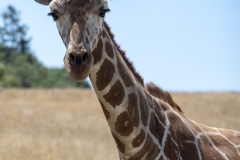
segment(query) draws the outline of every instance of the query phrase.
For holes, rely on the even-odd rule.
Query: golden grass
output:
[[[95,160],[113,160],[118,159],[118,153],[111,135],[106,121],[94,92],[90,90],[68,89],[53,89],[45,90],[41,89],[37,90],[23,90],[9,89],[3,90],[0,94],[0,160]],[[173,97],[187,115],[198,122],[212,126],[234,129],[240,131],[240,93],[174,93]]]
[[[228,92],[230,93],[174,93],[172,94],[173,98],[181,107],[186,115],[190,118],[197,122],[210,126],[214,127],[231,129],[240,131],[240,93]]]

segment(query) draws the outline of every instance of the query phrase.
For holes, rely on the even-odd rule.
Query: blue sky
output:
[[[172,91],[240,91],[240,0],[200,0],[196,1],[182,0],[153,0],[149,1],[143,0],[109,0],[109,5],[111,12],[106,16],[106,20],[111,27],[117,41],[127,53],[127,55],[134,64],[136,69],[144,78],[146,82],[153,82],[164,89]],[[28,1],[23,1],[9,0],[0,2],[0,12],[9,4],[14,5],[21,13],[22,22],[29,26],[29,34],[32,38],[32,48],[35,54],[42,63],[49,67],[63,67],[63,58],[66,50],[58,34],[55,24],[51,18],[47,16],[49,9],[48,7],[39,5],[32,0]]]

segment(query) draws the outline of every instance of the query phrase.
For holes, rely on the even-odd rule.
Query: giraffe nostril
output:
[[[84,54],[82,58],[82,61],[85,62],[86,61],[88,57],[88,53],[87,52],[85,53]]]
[[[74,62],[75,59],[72,53],[69,54],[70,59]]]

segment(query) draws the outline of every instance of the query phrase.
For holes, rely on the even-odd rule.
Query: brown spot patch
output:
[[[143,142],[145,138],[145,134],[144,130],[141,130],[139,134],[138,136],[137,134],[137,137],[133,139],[132,144],[133,147],[139,147]]]
[[[240,159],[240,155],[239,157],[236,147],[231,144],[224,138],[218,135],[208,135],[209,137],[215,145],[219,150],[226,154],[226,156],[230,159]]]
[[[114,139],[119,151],[122,153],[126,152],[125,151],[125,144],[120,141],[120,139],[118,139],[112,132],[112,135]]]
[[[159,102],[154,99],[153,101],[154,107],[154,108],[156,115],[160,121],[165,127],[166,123],[166,115],[165,115],[163,110],[161,108],[160,104],[158,103]]]
[[[179,131],[177,130],[182,131],[178,133],[191,133],[188,128],[187,128],[185,123],[180,119],[178,115],[177,115],[173,112],[171,112],[167,114],[168,119],[170,124],[172,125],[170,126],[173,132],[173,133],[177,133]],[[190,138],[188,137],[184,137],[183,139],[185,140],[186,138]],[[188,134],[183,134],[183,136],[187,135]],[[178,137],[177,134],[176,137]],[[193,136],[192,134],[191,136]]]
[[[149,135],[147,135],[147,138],[144,145],[143,146],[141,150],[131,157],[130,156],[129,160],[139,160],[141,159],[146,155],[145,159],[147,160],[154,159],[156,156],[159,151],[160,153],[160,150],[159,150],[157,145],[154,143]]]
[[[160,160],[164,160],[162,155],[159,159]]]
[[[149,108],[154,109],[154,104],[155,106],[154,102],[154,100],[152,96],[152,95],[146,92],[145,91],[145,96],[148,101],[147,103],[148,103]]]
[[[102,43],[101,38],[98,42],[97,47],[93,50],[92,54],[94,57],[94,65],[100,61],[102,57],[103,47],[103,41]]]
[[[110,114],[107,110],[103,103],[99,100],[100,103],[105,116],[107,120],[110,118]]]
[[[191,130],[194,131],[192,132],[196,134],[202,132],[202,129],[206,131],[210,131],[207,129],[211,127],[208,127],[201,124],[197,124],[190,120],[188,120],[189,125],[192,127]],[[215,130],[212,131],[215,132]]]
[[[202,156],[203,160],[210,160],[214,159],[219,160],[225,160],[225,159],[212,145],[209,141],[207,137],[205,136],[201,136],[199,140],[200,147],[202,154]]]
[[[164,111],[172,109],[170,108],[171,106],[169,104],[162,100],[158,99],[158,102],[160,106],[158,106],[164,110]]]
[[[230,141],[236,144],[240,144],[240,136],[239,132],[236,132],[234,136],[234,131],[230,130],[220,129],[217,130],[223,135]]]
[[[133,126],[132,119],[127,112],[122,112],[118,117],[116,122],[115,124],[115,128],[116,132],[117,132],[122,136],[129,136],[133,131]]]
[[[141,113],[141,119],[144,126],[147,126],[149,115],[149,111],[148,106],[146,102],[146,99],[142,94],[140,90],[138,95],[139,97],[139,105]]]
[[[185,140],[194,141],[195,139],[195,138],[193,134],[191,132],[178,116],[172,112],[167,115],[170,125],[171,124],[170,128],[171,134],[173,138],[174,139],[178,142],[182,141],[183,143]]]
[[[107,54],[110,58],[113,58],[114,56],[114,51],[112,46],[109,41],[106,41],[105,44],[105,50]]]
[[[195,137],[187,127],[177,115],[172,112],[167,115],[168,116],[169,122],[171,125],[169,129],[171,133],[172,138],[180,145],[178,146],[181,153],[182,159],[196,159],[196,158],[198,155],[197,147],[193,142],[195,141]],[[191,152],[188,151],[191,150]]]
[[[118,57],[118,67],[119,73],[126,87],[134,86],[133,85],[133,81],[130,76],[128,72],[127,73],[127,68],[124,67],[123,62],[122,63]]]
[[[163,126],[159,123],[157,118],[154,113],[151,113],[150,122],[151,125],[149,127],[150,132],[156,137],[157,140],[158,138],[160,145],[162,142],[162,137],[163,139],[165,129],[164,126]]]
[[[160,152],[160,148],[156,145],[158,144],[152,143],[150,147],[148,149],[148,153],[145,158],[145,159],[150,160],[155,160],[155,159]]]
[[[97,78],[96,85],[99,91],[102,91],[105,87],[109,86],[108,85],[111,81],[115,72],[115,68],[112,62],[111,62],[107,59],[105,59],[102,65],[99,70],[96,74]]]
[[[165,155],[169,158],[167,159],[174,160],[178,160],[180,159],[179,156],[180,158],[179,153],[179,149],[177,145],[172,141],[171,137],[172,136],[168,134],[167,137],[165,144],[164,151]],[[190,159],[192,158],[187,158]],[[192,151],[188,151],[190,152]],[[190,154],[192,153],[188,153]],[[196,158],[196,155],[195,156]]]
[[[132,118],[134,121],[133,123],[134,127],[137,127],[139,123],[140,119],[139,121],[139,115],[138,104],[137,97],[135,93],[131,93],[133,94],[128,95],[128,105],[127,110],[129,114]]]
[[[118,80],[112,87],[107,94],[103,96],[105,98],[106,102],[107,102],[114,108],[118,105],[120,105],[123,100],[124,96],[125,96],[124,89],[120,81]]]

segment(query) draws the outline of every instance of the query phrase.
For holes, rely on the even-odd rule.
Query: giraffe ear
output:
[[[35,0],[36,2],[41,4],[44,5],[49,5],[50,4],[52,0]],[[68,3],[70,0],[62,0],[62,4]]]
[[[43,5],[49,5],[52,0],[34,0],[37,2]]]

